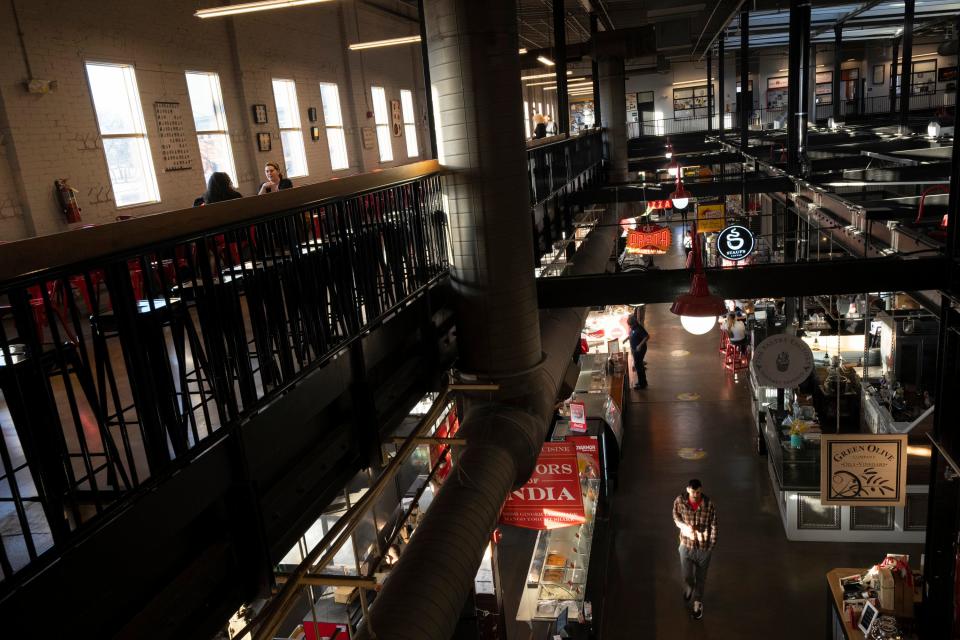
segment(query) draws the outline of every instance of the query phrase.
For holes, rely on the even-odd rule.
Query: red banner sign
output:
[[[455,408],[451,407],[448,414],[443,417],[434,434],[438,438],[445,438],[455,436],[459,429],[459,424]],[[452,456],[450,451],[448,450],[444,457],[444,461],[438,469],[434,477],[437,484],[442,484],[450,472],[452,463]],[[446,445],[438,444],[434,444],[430,446],[431,467],[435,465],[440,461],[441,453]]]
[[[503,507],[499,523],[540,530],[570,526],[585,522],[585,514],[579,478],[576,447],[572,442],[544,443],[533,475],[525,485],[509,495]]]

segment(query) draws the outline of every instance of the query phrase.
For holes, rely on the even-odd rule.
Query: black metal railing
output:
[[[590,169],[601,163],[603,151],[602,134],[601,129],[594,129],[570,137],[558,136],[529,143],[527,147],[530,196],[531,207],[541,204]]]
[[[152,480],[204,451],[218,436],[262,407],[448,272],[447,229],[436,162],[418,168],[347,179],[326,185],[126,222],[5,245],[6,259],[0,260],[0,411],[4,438],[0,439],[0,516],[3,520],[4,544],[0,546],[0,588],[13,588],[12,577],[39,558],[76,539],[77,533],[145,488]],[[15,255],[36,255],[35,263],[61,266],[13,269]],[[176,229],[146,240],[160,218]],[[79,246],[78,260],[56,255],[56,247]],[[190,217],[220,220],[205,227]],[[142,240],[122,239],[126,231]]]

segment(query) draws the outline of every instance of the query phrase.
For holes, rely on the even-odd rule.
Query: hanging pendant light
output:
[[[670,196],[674,208],[681,209],[685,208],[689,204],[690,194],[685,189],[682,180],[682,169],[676,164],[675,174],[673,170],[669,172],[676,177],[675,184],[675,190]]]
[[[705,273],[703,269],[700,250],[700,240],[697,236],[696,223],[692,225],[693,245],[693,268],[694,272],[689,293],[678,296],[671,308],[671,312],[680,316],[681,323],[685,330],[695,335],[702,335],[708,333],[717,323],[718,317],[726,311],[723,299],[710,293]]]

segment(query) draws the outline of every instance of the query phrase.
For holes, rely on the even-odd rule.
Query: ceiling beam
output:
[[[842,25],[846,22],[882,3],[885,0],[871,0],[860,7],[848,13],[841,17],[833,23],[816,30],[812,33],[813,38],[828,31],[832,31],[834,26],[838,25]]]
[[[842,260],[749,266],[742,269],[706,269],[711,292],[726,299],[747,299],[751,298],[861,293],[865,291],[911,291],[919,289],[941,289],[947,286],[951,272],[949,261],[941,257],[927,257],[908,260],[893,257],[889,258]],[[644,303],[670,303],[690,288],[691,273],[687,268],[584,276],[563,276],[537,279],[538,304],[540,308],[578,307]]]
[[[619,187],[607,187],[571,196],[572,201],[585,204],[628,202],[668,199],[675,188],[675,184],[670,182],[648,186],[626,184]],[[695,198],[717,197],[724,195],[741,195],[744,185],[740,179],[715,182],[684,182],[685,189]],[[774,177],[770,178],[752,178],[746,180],[746,193],[795,192],[796,186],[792,179],[783,177]]]

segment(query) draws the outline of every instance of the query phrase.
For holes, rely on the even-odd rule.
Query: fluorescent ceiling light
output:
[[[519,50],[519,54],[522,55],[527,53],[529,51],[525,48],[520,48]]]
[[[541,86],[550,86],[548,85],[556,86],[556,80],[549,80],[548,81],[536,82],[532,83],[528,83],[524,86],[530,87]],[[573,81],[582,81],[586,78],[568,78],[568,82]]]
[[[556,77],[556,73],[547,73],[543,74],[525,76],[521,76],[521,80],[524,81],[533,79],[552,78]],[[570,70],[568,70],[566,75],[571,75],[574,73]]]
[[[229,5],[198,10],[194,13],[195,17],[204,19],[209,18],[255,12],[313,4],[333,1],[331,0],[259,0],[261,1]]]
[[[704,79],[692,80],[688,81],[676,82],[672,83],[673,85],[692,84],[698,83],[707,82],[707,78],[702,78]]]
[[[549,66],[554,66],[555,62],[543,56],[539,56],[538,55],[537,60],[543,64]]]
[[[911,62],[921,58],[936,57],[940,54],[938,54],[936,52],[912,56],[911,57]],[[904,57],[900,57],[897,62],[902,62]]]
[[[417,43],[421,41],[421,37],[418,35],[414,36],[410,36],[369,42],[357,43],[349,45],[349,50],[361,50],[375,48],[412,43]]]

